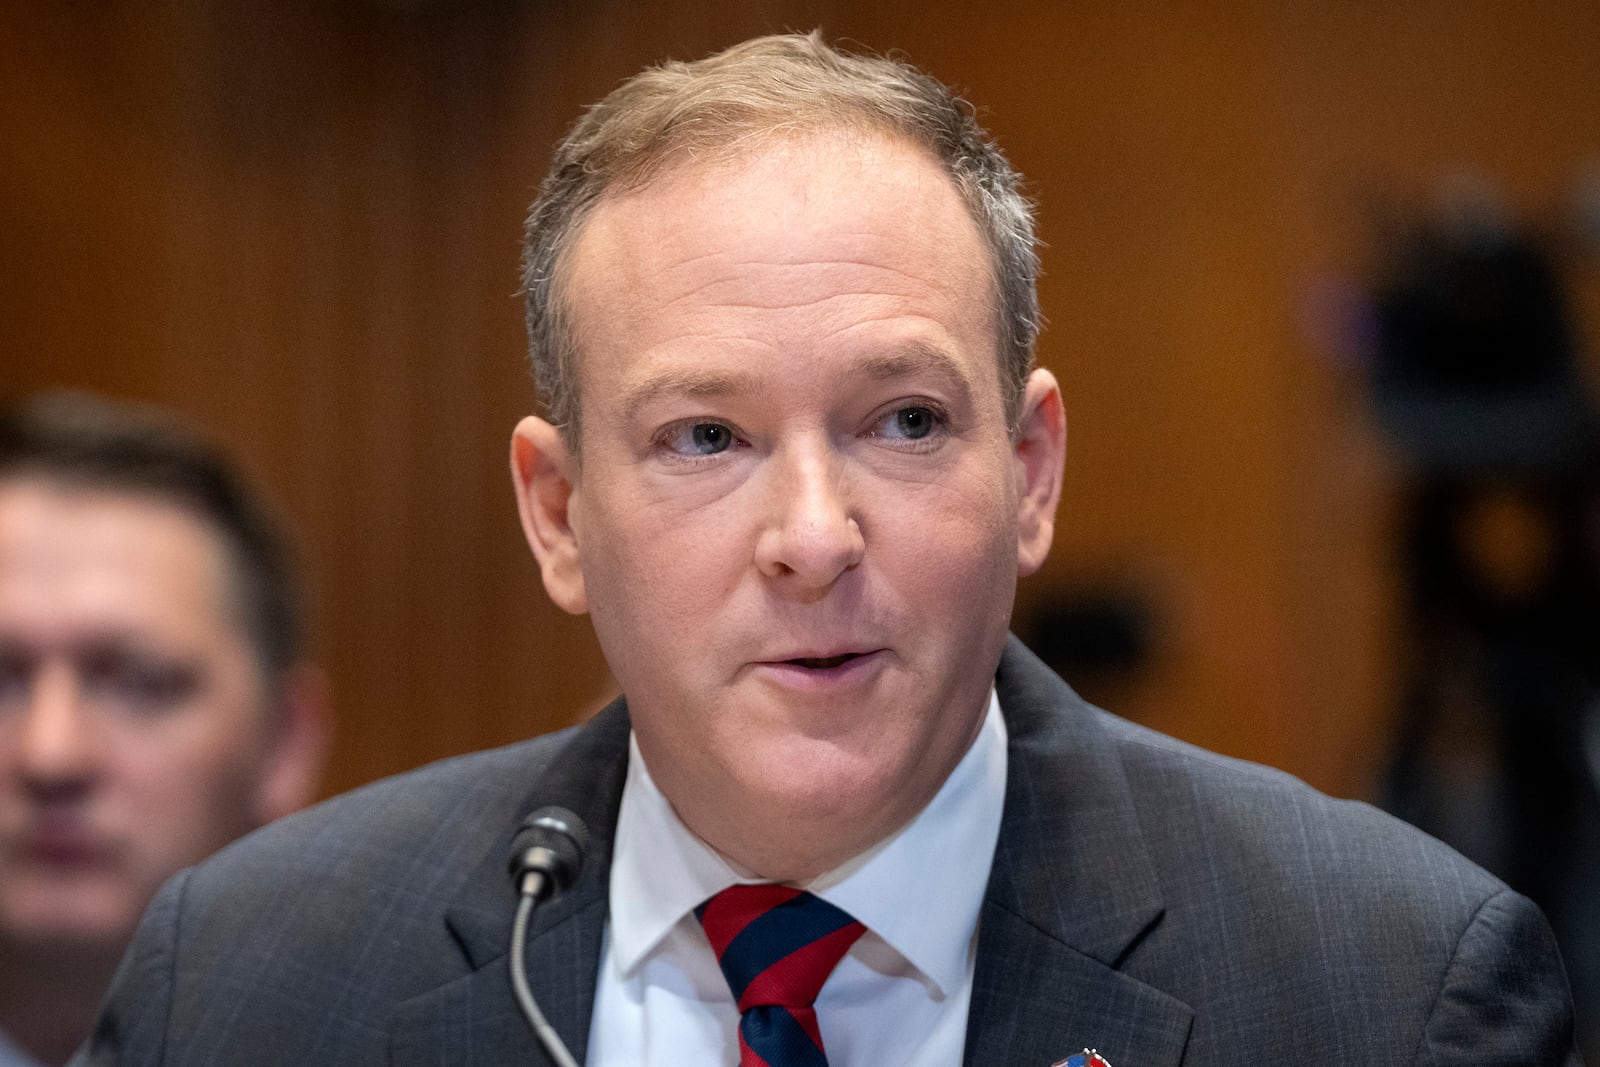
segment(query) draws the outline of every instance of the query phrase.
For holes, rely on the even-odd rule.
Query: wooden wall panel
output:
[[[1021,596],[1022,611],[1109,573],[1149,587],[1162,624],[1156,662],[1116,709],[1217,748],[1277,763],[1341,793],[1368,791],[1384,745],[1395,622],[1386,544],[1393,477],[1360,416],[1356,385],[1320,358],[1303,315],[1308,295],[1361,263],[1364,194],[1389,187],[1422,198],[1450,168],[1480,166],[1527,212],[1544,208],[1600,144],[1600,8],[1574,0],[1527,9],[1481,0],[1455,5],[1176,4],[1161,7],[941,0],[634,2],[102,2],[72,5],[22,0],[0,17],[0,248],[8,265],[0,391],[70,383],[164,401],[190,412],[257,468],[297,527],[315,578],[320,653],[333,674],[342,720],[330,791],[446,754],[517,738],[571,721],[608,683],[585,622],[564,618],[545,601],[516,524],[504,460],[511,426],[531,405],[515,290],[516,232],[550,145],[581,107],[648,60],[700,54],[758,31],[816,26],[909,56],[970,92],[1040,198],[1050,327],[1040,354],[1064,382],[1073,432],[1057,554]]]

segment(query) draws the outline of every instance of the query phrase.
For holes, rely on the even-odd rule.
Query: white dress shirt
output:
[[[1000,826],[1006,780],[1007,736],[996,696],[991,692],[988,712],[975,742],[929,804],[896,835],[804,887],[848,912],[868,928],[825,983],[815,1004],[830,1067],[954,1067],[961,1064],[976,957],[977,920]],[[687,1064],[737,1067],[739,1015],[713,952],[691,911],[708,897],[732,884],[751,881],[683,825],[650,776],[634,739],[630,739],[629,764],[618,820],[610,882],[610,915],[604,940],[587,1056],[588,1067],[682,1067]]]

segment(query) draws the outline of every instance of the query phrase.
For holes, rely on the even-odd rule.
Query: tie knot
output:
[[[695,910],[741,1012],[763,1004],[795,1009],[808,1008],[840,959],[864,931],[864,927],[841,909],[805,891],[773,884],[735,885],[716,894]]]

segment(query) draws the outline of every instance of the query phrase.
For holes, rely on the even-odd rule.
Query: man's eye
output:
[[[721,453],[732,447],[736,440],[733,430],[725,424],[716,422],[687,422],[670,428],[663,436],[662,442],[669,451],[686,456],[707,456]]]
[[[915,441],[925,439],[938,428],[942,420],[935,410],[926,406],[907,406],[892,411],[883,416],[874,428],[872,436],[885,438]]]
[[[115,654],[89,656],[80,665],[84,687],[94,696],[131,710],[149,712],[173,708],[194,694],[199,684],[199,671],[189,664],[160,662],[134,656]]]
[[[25,702],[32,685],[32,678],[35,668],[29,658],[21,654],[0,650],[0,708]]]

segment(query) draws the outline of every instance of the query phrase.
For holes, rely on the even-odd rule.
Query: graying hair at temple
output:
[[[585,113],[558,147],[526,223],[522,277],[532,368],[549,417],[575,445],[579,434],[580,401],[574,368],[577,340],[561,294],[561,263],[594,206],[611,190],[637,189],[679,161],[716,162],[735,158],[770,137],[830,131],[896,135],[930,151],[955,184],[990,251],[995,282],[998,371],[1008,419],[1014,423],[1040,325],[1036,283],[1038,268],[1031,203],[1020,193],[1020,177],[975,118],[971,106],[929,75],[897,59],[840,51],[815,32],[755,38],[697,62],[669,62],[634,75]]]

